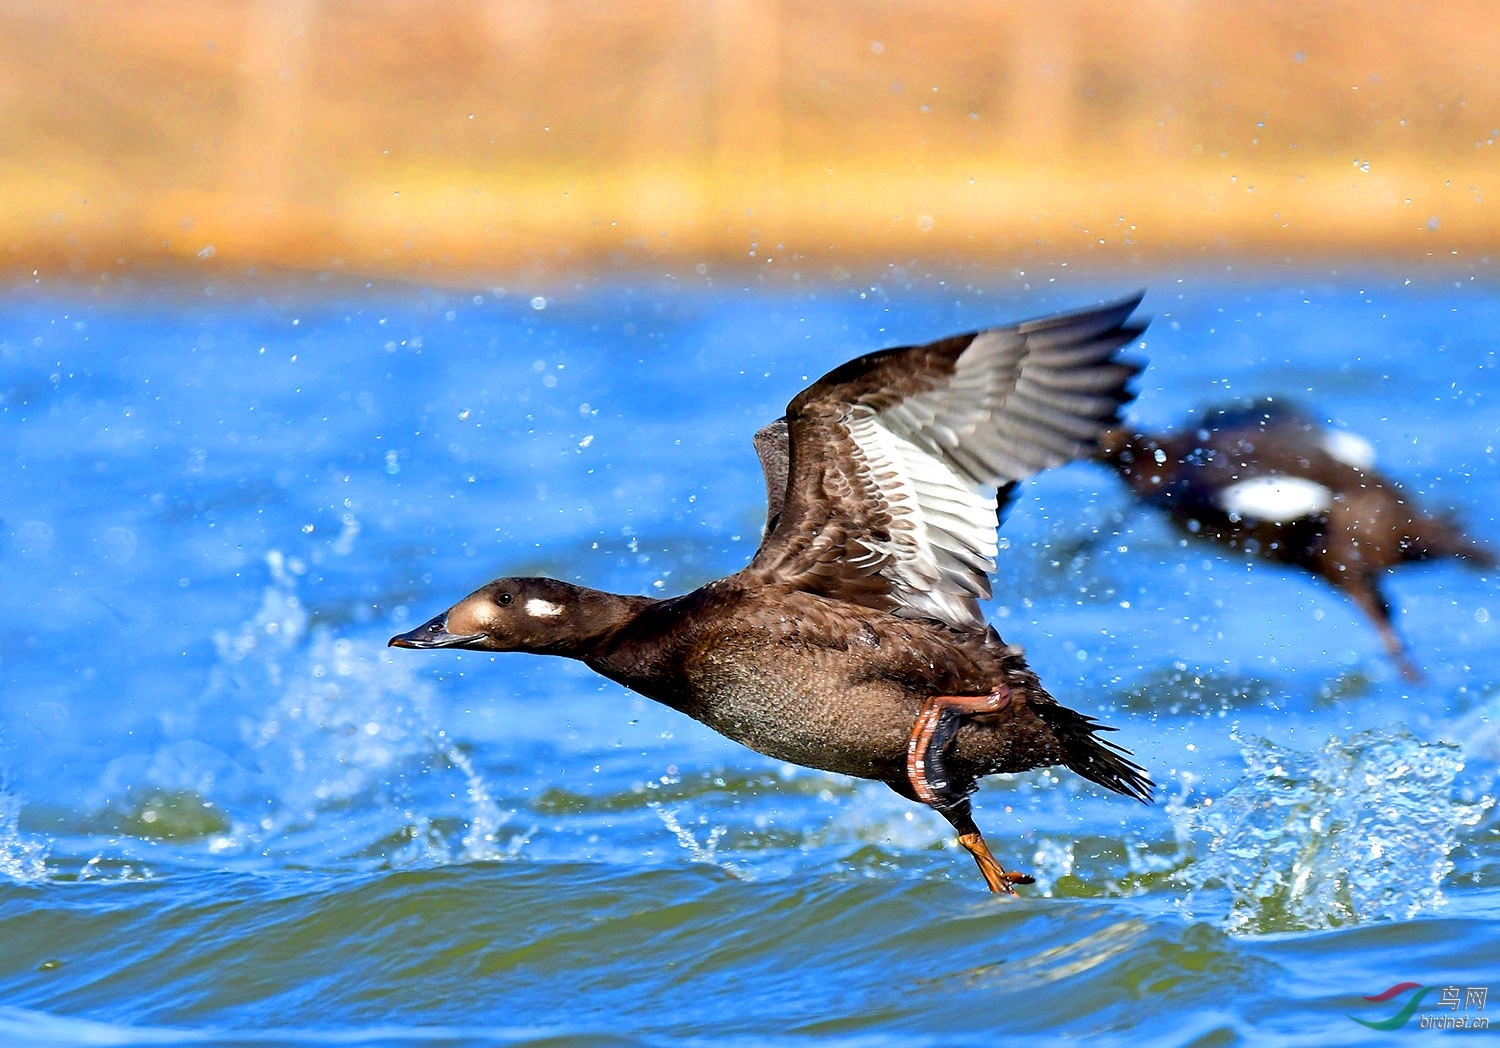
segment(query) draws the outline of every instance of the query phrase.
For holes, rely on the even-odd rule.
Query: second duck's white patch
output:
[[[1343,430],[1327,429],[1320,434],[1319,443],[1330,456],[1348,465],[1367,471],[1373,468],[1376,462],[1376,454],[1374,446],[1363,437]]]
[[[532,598],[525,601],[524,610],[530,615],[537,617],[555,617],[561,615],[565,610],[563,606],[540,598]]]
[[[1241,481],[1226,488],[1219,495],[1219,504],[1226,512],[1242,517],[1275,522],[1285,522],[1325,511],[1331,506],[1332,496],[1328,487],[1306,478],[1293,476],[1262,476]]]

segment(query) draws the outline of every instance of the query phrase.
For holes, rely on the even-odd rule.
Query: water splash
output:
[[[34,840],[19,829],[19,817],[22,805],[20,798],[10,791],[4,777],[0,775],[0,875],[20,883],[34,883],[44,880],[47,875],[45,862],[48,849],[47,842]]]
[[[493,799],[487,784],[476,768],[471,758],[455,745],[446,750],[446,759],[464,775],[466,782],[466,793],[472,812],[467,831],[462,841],[462,854],[468,860],[492,860],[502,858],[515,858],[537,830],[535,825],[524,832],[512,835],[506,842],[501,843],[500,832],[510,817],[499,808]]]
[[[1495,782],[1497,766],[1500,766],[1500,686],[1491,685],[1482,691],[1478,701],[1453,723],[1451,731],[1454,737],[1461,739],[1466,757],[1485,766],[1486,778],[1491,785]]]
[[[283,802],[311,813],[322,807],[350,802],[392,785],[406,764],[416,771],[438,754],[442,732],[432,730],[431,687],[380,649],[373,655],[349,638],[336,636],[324,629],[316,629],[285,658],[266,660],[265,674],[278,685],[275,705],[262,717],[243,726],[246,740],[257,752],[263,767],[274,774]]]
[[[219,655],[214,684],[216,691],[273,696],[271,706],[241,722],[239,733],[273,792],[271,811],[251,825],[235,827],[242,845],[281,846],[303,831],[328,843],[317,828],[346,813],[356,814],[367,828],[365,840],[351,840],[356,856],[382,855],[389,864],[405,866],[514,857],[529,835],[501,838],[506,818],[477,767],[441,726],[433,685],[411,661],[394,659],[381,640],[342,636],[324,625],[313,625],[296,592],[296,566],[273,550],[266,559],[272,577],[256,614],[236,632],[216,636]],[[462,775],[463,789],[452,787],[453,775]]]
[[[1047,897],[1053,896],[1059,880],[1073,875],[1076,862],[1075,842],[1070,840],[1057,840],[1050,838],[1037,839],[1029,868],[1024,869],[1035,878],[1035,894]]]
[[[646,804],[660,819],[665,827],[675,836],[680,846],[688,852],[692,862],[714,865],[737,875],[743,875],[737,865],[722,858],[717,854],[719,842],[726,832],[726,826],[716,825],[709,828],[705,838],[701,843],[693,831],[682,825],[677,815],[677,810],[664,807],[660,802],[653,801]],[[706,824],[706,818],[700,816],[700,823]]]
[[[1169,810],[1181,837],[1209,836],[1207,851],[1181,871],[1190,888],[1183,905],[1190,912],[1210,904],[1201,893],[1216,884],[1229,891],[1230,907],[1222,922],[1229,931],[1250,934],[1342,926],[1370,920],[1407,918],[1444,905],[1441,883],[1453,866],[1448,857],[1462,828],[1476,824],[1491,800],[1472,803],[1454,799],[1454,779],[1463,766],[1460,748],[1444,743],[1427,743],[1403,730],[1362,732],[1307,754],[1260,739],[1241,740],[1246,770],[1241,782],[1218,798],[1207,798],[1193,808],[1175,804]]]

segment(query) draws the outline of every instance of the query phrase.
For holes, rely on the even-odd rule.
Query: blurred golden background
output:
[[[1389,0],[1056,0],[1048,4],[855,0],[803,7],[774,0],[436,0],[192,0],[3,0],[0,4],[0,256],[11,270],[94,274],[168,259],[215,267],[272,265],[440,281],[626,264],[799,266],[820,273],[896,258],[1046,260],[1093,264],[1362,259],[1471,261],[1492,249],[1500,223],[1494,182],[1500,124],[1500,6],[1489,0],[1421,4]]]

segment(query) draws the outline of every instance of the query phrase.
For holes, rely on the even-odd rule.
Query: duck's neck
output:
[[[576,604],[571,610],[572,621],[566,638],[549,643],[543,653],[587,660],[609,648],[612,640],[644,611],[661,602],[655,598],[618,594],[579,587],[575,597]]]
[[[683,596],[658,601],[647,598],[614,598],[628,603],[619,607],[629,617],[615,630],[595,643],[590,650],[576,656],[597,673],[652,699],[691,715],[692,689],[683,674],[683,660],[713,632],[714,604],[733,600],[740,583],[736,575],[716,581]]]

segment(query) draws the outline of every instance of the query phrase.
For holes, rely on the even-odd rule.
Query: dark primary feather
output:
[[[934,618],[968,630],[984,627],[978,602],[990,595],[997,516],[1015,482],[1082,455],[1133,395],[1126,387],[1141,366],[1116,355],[1143,332],[1145,324],[1129,322],[1140,295],[1107,306],[865,355],[836,368],[793,399],[784,418],[788,441],[783,500],[749,570],[794,587],[894,612]],[[773,458],[760,445],[775,442],[774,424],[756,436],[769,488],[778,487]]]
[[[788,474],[789,440],[787,420],[782,416],[756,432],[753,437],[753,443],[762,466],[766,485],[767,503],[766,522],[763,531],[763,539],[773,531],[781,513],[785,496]]]

